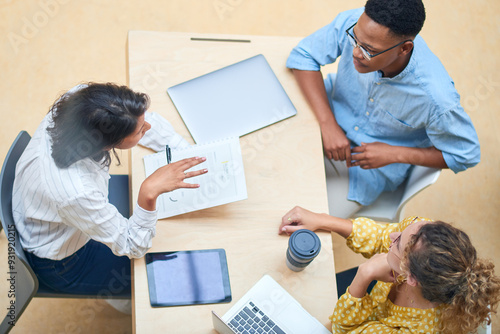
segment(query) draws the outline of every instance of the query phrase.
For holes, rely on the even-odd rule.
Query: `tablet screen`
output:
[[[213,249],[211,250],[203,250],[151,253],[146,254],[146,264],[148,280],[150,300],[152,306],[169,306],[231,302],[231,295],[226,257],[224,249]]]

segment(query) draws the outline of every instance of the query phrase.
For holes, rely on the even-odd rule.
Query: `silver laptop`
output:
[[[283,288],[273,279],[269,276],[265,275],[227,312],[221,317],[212,310],[212,317],[214,328],[219,334],[248,333],[307,334],[329,334],[330,332],[316,319],[312,316]]]
[[[258,55],[169,88],[166,90],[196,143],[203,143],[230,137],[239,137],[295,115],[298,113],[263,55]]]

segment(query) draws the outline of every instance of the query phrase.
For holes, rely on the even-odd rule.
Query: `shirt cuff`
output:
[[[352,242],[352,239],[357,235],[359,227],[363,225],[363,223],[367,221],[371,223],[375,223],[375,221],[369,218],[363,217],[358,217],[354,219],[350,219],[352,223],[352,231],[350,235],[346,238],[346,242],[348,241]]]
[[[169,146],[173,149],[182,149],[187,148],[191,146],[180,134],[176,133],[174,133],[171,138],[170,141]]]
[[[299,46],[292,50],[287,60],[286,65],[287,68],[292,69],[311,71],[320,71],[321,67],[317,62],[307,56],[303,50],[300,51],[298,50]]]
[[[376,305],[370,295],[367,292],[364,297],[360,298],[354,297],[349,293],[348,289],[339,299],[335,307],[334,312],[330,317],[330,321],[335,324],[343,326],[350,326],[357,325],[363,322],[371,314],[373,309]],[[347,318],[345,314],[350,315],[355,317],[351,319],[351,317]]]
[[[453,171],[455,174],[465,170],[469,168],[473,167],[478,164],[479,160],[479,158],[473,159],[471,159],[469,163],[464,164],[457,161],[454,156],[446,152],[442,151],[443,158],[449,169]]]
[[[367,295],[368,296],[370,295],[366,292],[364,296],[362,297],[355,297],[350,294],[349,289],[350,286],[348,286],[344,294],[346,296],[345,300],[346,299],[355,303],[359,303],[362,299],[366,299]]]
[[[139,206],[139,204],[136,204],[133,213],[132,217],[134,217],[134,222],[138,225],[145,228],[152,228],[156,226],[157,218],[157,210],[151,211],[146,210]]]

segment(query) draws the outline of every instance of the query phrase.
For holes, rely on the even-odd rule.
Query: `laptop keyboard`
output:
[[[247,334],[265,333],[266,334],[287,334],[258,308],[253,302],[249,302],[245,307],[228,322],[229,327],[231,327],[236,333]]]

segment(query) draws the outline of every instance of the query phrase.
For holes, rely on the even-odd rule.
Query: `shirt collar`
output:
[[[410,55],[410,60],[404,69],[400,73],[393,77],[392,78],[382,77],[382,73],[381,70],[377,71],[378,77],[383,80],[399,81],[405,78],[408,74],[413,73],[416,66],[417,61],[416,58],[416,52],[415,50],[418,46],[420,37],[418,36],[417,36],[414,41],[414,45],[411,56]]]

